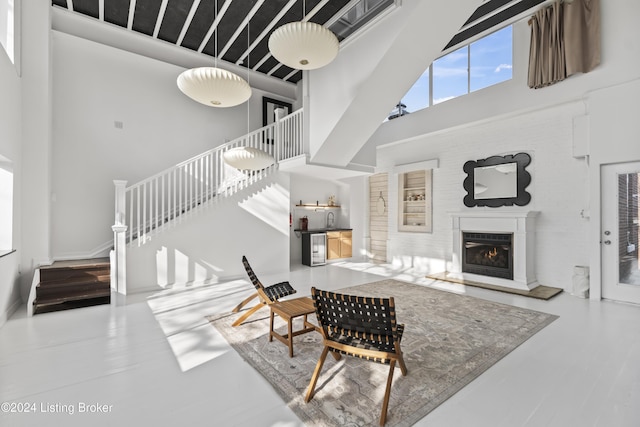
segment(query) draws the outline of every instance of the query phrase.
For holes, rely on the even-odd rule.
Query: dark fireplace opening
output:
[[[512,234],[494,233],[479,233],[463,232],[462,269],[463,272],[508,279],[513,280],[513,261]]]

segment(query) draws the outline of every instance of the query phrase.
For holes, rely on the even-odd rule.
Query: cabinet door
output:
[[[352,232],[342,232],[340,240],[340,254],[341,258],[348,258],[352,257]]]
[[[327,259],[336,259],[341,257],[340,250],[340,237],[331,237],[327,232]]]

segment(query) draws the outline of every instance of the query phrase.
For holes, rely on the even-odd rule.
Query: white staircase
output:
[[[116,189],[114,236],[114,249],[111,253],[111,278],[112,290],[123,294],[127,293],[127,269],[126,265],[127,251],[145,245],[152,237],[165,232],[180,222],[202,209],[217,204],[273,174],[281,161],[304,156],[305,152],[303,132],[303,110],[301,109],[285,117],[277,117],[276,122],[185,161],[155,175],[129,186],[126,181],[114,181]],[[225,152],[237,147],[253,147],[264,151],[275,158],[275,163],[270,167],[257,171],[240,171],[225,164],[223,156]]]

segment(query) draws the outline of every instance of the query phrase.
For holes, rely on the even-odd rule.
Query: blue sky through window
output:
[[[493,85],[512,78],[512,27],[508,26],[502,30],[491,34],[475,42],[470,45],[470,79],[471,91],[473,91]]]
[[[467,93],[494,85],[512,78],[512,26],[502,29],[442,57],[432,63],[433,77],[433,105]],[[402,99],[408,112],[414,112],[429,106],[429,88],[430,70],[427,69]]]
[[[468,93],[468,48],[465,46],[434,61],[433,66],[433,105]]]

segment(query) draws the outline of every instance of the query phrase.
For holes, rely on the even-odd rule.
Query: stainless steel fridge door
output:
[[[326,264],[326,233],[319,233],[317,234],[313,234],[310,236],[311,252],[311,266]]]

